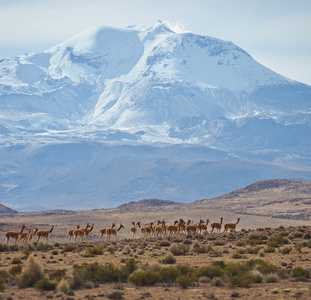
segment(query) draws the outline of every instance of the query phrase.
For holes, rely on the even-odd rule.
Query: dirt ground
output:
[[[216,261],[232,262],[236,263],[245,262],[251,259],[261,259],[275,265],[280,269],[291,270],[296,267],[300,267],[311,270],[311,229],[309,221],[299,221],[232,214],[225,212],[197,211],[177,212],[167,212],[108,214],[91,214],[87,213],[65,216],[51,216],[24,218],[0,218],[0,235],[4,244],[4,232],[11,230],[19,231],[22,224],[36,228],[49,230],[51,225],[55,225],[48,242],[50,248],[38,250],[32,240],[30,244],[33,248],[32,252],[36,259],[41,265],[46,274],[65,268],[67,276],[71,276],[76,265],[90,264],[96,262],[102,264],[109,262],[120,268],[125,259],[131,257],[135,258],[140,266],[157,264],[163,267],[169,266],[162,263],[163,258],[170,252],[170,246],[159,246],[162,240],[170,239],[170,245],[176,244],[181,245],[187,243],[189,250],[186,255],[175,255],[176,261],[173,266],[186,265],[196,268],[207,266]],[[64,294],[58,291],[43,291],[33,288],[20,289],[14,280],[5,283],[5,290],[0,292],[0,299],[150,299],[299,299],[311,299],[311,279],[305,277],[303,281],[291,277],[280,278],[274,283],[253,283],[250,288],[241,288],[225,285],[217,286],[210,282],[198,281],[184,290],[175,283],[169,284],[158,283],[154,286],[146,287],[137,287],[133,284],[128,282],[120,283],[91,283],[68,294]],[[141,221],[142,225],[164,219],[169,223],[181,217],[192,220],[196,223],[201,219],[213,221],[219,221],[220,217],[224,217],[224,222],[235,222],[237,217],[242,218],[235,233],[217,233],[188,236],[181,234],[171,237],[151,238],[143,239],[138,236],[131,238],[129,229],[132,221]],[[288,245],[277,246],[275,252],[271,253],[263,251],[267,247],[265,243],[254,246],[249,244],[250,235],[266,235],[266,240],[282,232],[285,236],[290,237]],[[63,251],[68,242],[67,231],[77,225],[85,227],[86,223],[94,224],[94,228],[87,241],[69,243],[77,247],[72,251]],[[27,254],[21,244],[16,251],[11,250],[0,252],[0,270],[9,271],[14,264],[14,259],[20,258],[23,266],[26,264]],[[121,222],[125,227],[118,232],[118,240],[108,240],[99,241],[99,229],[103,227],[110,227],[113,221],[118,227]],[[103,254],[88,257],[84,255],[88,248],[100,247],[104,249]],[[202,247],[213,249],[208,252],[196,253],[190,249],[196,242]],[[258,247],[257,253],[248,253],[247,249],[251,246]],[[282,253],[283,247],[291,247],[290,253]],[[109,247],[113,247],[114,251],[109,251]],[[9,244],[14,245],[10,240]]]

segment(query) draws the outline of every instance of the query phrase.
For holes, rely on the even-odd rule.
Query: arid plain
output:
[[[236,298],[245,299],[311,299],[311,264],[310,260],[311,248],[311,228],[309,219],[299,219],[299,214],[292,208],[292,219],[248,214],[248,212],[236,213],[228,200],[227,209],[219,210],[219,205],[213,209],[202,206],[207,200],[190,204],[177,204],[153,199],[130,203],[115,209],[83,211],[60,211],[20,213],[13,217],[0,217],[1,250],[0,255],[2,299],[95,299],[100,298],[123,299],[228,299]],[[189,234],[182,230],[174,234],[167,233],[159,236],[141,236],[138,226],[136,235],[132,237],[130,233],[132,222],[140,222],[142,227],[164,219],[168,225],[181,218],[192,223],[209,219],[208,230]],[[22,242],[15,246],[12,240],[5,244],[5,231],[19,231],[23,223],[28,231],[29,225],[40,230],[49,230],[54,225],[48,241],[43,240],[36,244],[36,237],[24,246]],[[286,204],[290,205],[298,201],[307,202],[310,194],[305,182],[300,190],[295,184],[295,192],[288,186],[294,182],[287,182]],[[23,279],[32,259],[39,265],[43,272],[38,283],[23,288]],[[87,223],[94,226],[87,239],[68,242],[68,229],[75,229],[77,225],[85,227]],[[235,223],[240,218],[235,232],[230,230],[226,233],[211,232],[210,223],[219,222],[222,217],[224,223]],[[255,205],[254,192],[260,195],[277,194],[277,190],[284,190],[284,183],[279,185],[271,184],[248,194]],[[118,229],[121,223],[125,226],[117,232],[117,238],[99,240],[101,228],[110,227],[113,222]],[[109,263],[115,273],[108,279],[103,274],[111,272],[106,268]],[[291,190],[294,195],[292,199],[288,199]],[[271,195],[270,202],[276,200]],[[236,197],[232,203],[239,202]],[[240,191],[237,195],[245,194]]]

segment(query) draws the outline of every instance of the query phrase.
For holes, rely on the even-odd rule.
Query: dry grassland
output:
[[[237,214],[218,211],[198,210],[178,211],[130,212],[126,213],[114,212],[101,213],[85,212],[72,215],[60,215],[5,218],[0,218],[1,251],[0,256],[0,285],[3,289],[0,293],[0,299],[165,299],[311,299],[311,255],[311,228],[308,221],[280,219]],[[187,235],[183,233],[157,238],[142,238],[138,235],[134,239],[130,238],[130,223],[139,221],[144,225],[164,219],[168,224],[181,218],[197,223],[201,219],[219,223],[220,217],[224,217],[224,223],[235,222],[239,216],[241,220],[237,227],[237,232]],[[49,230],[51,225],[55,226],[47,245],[44,241],[36,244],[34,239],[30,244],[16,246],[10,241],[8,247],[4,243],[4,233],[9,230],[19,231],[22,224],[40,229]],[[41,286],[21,288],[22,276],[27,267],[31,256],[42,268],[45,281],[41,282]],[[87,241],[68,243],[67,231],[79,225],[84,228],[87,223],[95,225]],[[122,223],[125,227],[118,232],[118,241],[99,241],[99,230],[103,227],[109,227],[114,222],[118,226]],[[107,270],[101,273],[108,262],[121,274],[108,280],[103,278],[105,272],[111,274]],[[64,286],[58,283],[62,277],[66,278]],[[258,260],[249,270],[250,261]],[[238,279],[234,278],[233,265],[236,270]],[[140,275],[145,279],[150,278],[150,282],[141,281]],[[249,278],[243,277],[246,273]]]

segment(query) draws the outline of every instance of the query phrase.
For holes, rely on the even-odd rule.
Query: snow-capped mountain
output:
[[[25,209],[29,207],[61,208],[111,207],[125,202],[145,198],[159,198],[187,202],[218,195],[240,188],[257,180],[271,178],[311,179],[310,157],[311,141],[311,87],[281,76],[258,63],[244,50],[230,42],[190,33],[175,33],[168,23],[160,22],[146,26],[133,26],[123,29],[104,27],[89,29],[42,53],[28,54],[0,61],[0,201],[13,208]]]

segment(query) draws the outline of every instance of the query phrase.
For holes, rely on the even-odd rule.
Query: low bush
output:
[[[7,244],[0,244],[0,252],[5,252],[9,250],[9,248]]]
[[[172,253],[168,253],[163,259],[161,262],[165,264],[174,264],[176,262],[176,258],[175,257]]]
[[[43,278],[43,273],[42,268],[39,262],[35,259],[33,255],[30,255],[27,260],[27,263],[20,276],[18,279],[18,287],[21,288],[25,288],[34,286],[36,282]]]
[[[134,272],[134,273],[130,275],[129,280],[132,283],[137,286],[152,286],[161,281],[161,278],[159,272],[147,271],[137,271],[139,272]]]
[[[47,291],[51,291],[56,289],[56,285],[58,285],[54,282],[53,282],[46,278],[43,278],[41,279],[35,283],[34,287],[40,290]]]
[[[185,289],[192,285],[195,280],[194,279],[190,274],[186,274],[188,275],[183,275],[177,278],[176,283],[177,281],[178,286],[184,289]]]
[[[76,245],[72,245],[68,244],[64,246],[61,251],[62,253],[66,252],[70,252],[78,248],[77,247]]]
[[[162,268],[159,272],[161,279],[162,282],[166,283],[173,284],[180,275],[181,277],[181,274],[177,268],[173,267],[164,267],[166,268]]]
[[[288,254],[292,251],[292,247],[285,247],[281,249],[282,254]]]
[[[162,240],[159,244],[159,246],[163,247],[167,247],[171,246],[171,242],[167,240]]]
[[[22,262],[20,257],[13,257],[11,263],[12,264],[21,264]]]
[[[6,279],[8,276],[7,271],[3,270],[0,270],[0,291],[3,291],[5,288],[5,283]]]
[[[85,257],[93,257],[97,255],[102,255],[104,252],[104,248],[101,246],[97,247],[88,247],[86,251],[82,256]]]
[[[125,267],[124,265],[123,270],[127,271],[130,274],[134,272],[137,268],[138,261],[137,261],[133,258],[127,258],[125,261]]]
[[[52,247],[48,244],[44,243],[41,241],[36,245],[36,250],[39,251],[46,251],[50,249]]]
[[[22,264],[17,264],[19,265],[13,266],[10,268],[9,273],[14,277],[22,272]]]
[[[187,246],[183,245],[180,245],[174,244],[169,248],[171,249],[169,249],[172,254],[176,256],[180,255],[184,255],[184,254],[189,251],[188,250]]]
[[[102,265],[97,262],[92,263],[84,265],[80,267],[76,267],[73,272],[73,279],[72,288],[78,288],[87,282],[101,282],[99,283],[114,282],[125,281],[128,277],[128,271],[125,269],[119,269],[116,267],[114,267],[112,263],[106,263]]]
[[[67,280],[63,278],[58,284],[57,286],[57,290],[61,292],[66,294],[69,293],[70,289],[70,286]]]
[[[274,273],[269,273],[271,274],[267,274],[265,277],[265,282],[268,283],[277,283],[279,281],[279,277],[278,275]]]
[[[307,269],[305,269],[301,267],[296,267],[294,268],[293,268],[292,272],[292,276],[296,278],[309,278],[310,276],[310,271]]]
[[[49,279],[52,280],[59,282],[60,282],[62,278],[64,278],[66,274],[66,270],[64,269],[59,269],[54,271],[49,274]]]

